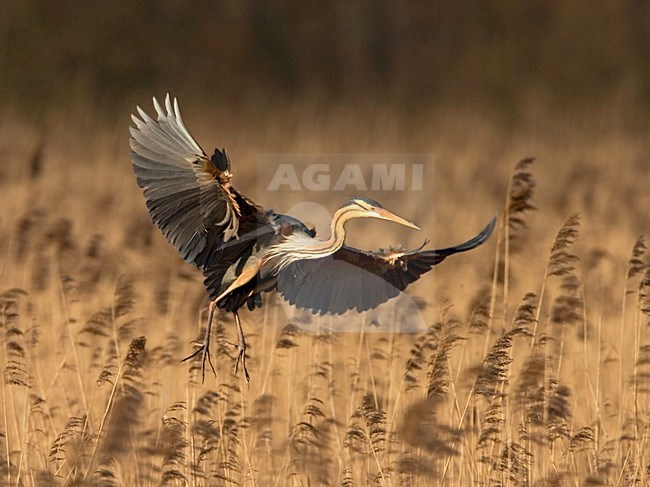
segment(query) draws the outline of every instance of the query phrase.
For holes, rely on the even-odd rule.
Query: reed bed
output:
[[[429,124],[421,131],[439,134],[430,142],[421,132],[401,144],[401,125],[385,126],[388,139],[349,138],[350,123],[337,124],[335,117],[310,128],[295,128],[292,137],[272,131],[233,157],[236,182],[243,191],[259,188],[250,160],[255,152],[328,151],[334,139],[344,150],[425,151],[438,155],[436,164],[428,169],[435,193],[373,195],[389,208],[419,223],[442,246],[473,235],[497,211],[500,215],[498,231],[484,247],[444,262],[411,289],[427,327],[422,333],[391,333],[398,323],[369,323],[364,315],[349,314],[351,333],[328,332],[328,321],[285,308],[276,296],[267,295],[264,309],[242,315],[249,341],[250,386],[234,372],[234,324],[228,316],[219,317],[213,359],[217,372],[202,383],[199,362],[179,363],[202,333],[208,306],[199,273],[183,264],[150,223],[129,165],[125,129],[111,128],[87,138],[53,124],[47,135],[12,121],[3,121],[0,232],[0,321],[2,381],[0,477],[5,485],[339,485],[348,487],[366,485],[647,485],[650,481],[650,261],[643,233],[648,230],[647,152],[619,133],[600,140],[542,137],[524,133],[513,138],[474,120],[471,131],[479,137],[465,145],[449,135],[470,128],[466,120],[454,127]],[[370,246],[400,230],[378,224],[358,240]],[[232,155],[252,134],[226,129],[223,138]],[[329,193],[319,198],[334,209],[340,202]],[[260,202],[283,211],[281,194],[278,201]],[[404,236],[401,243],[416,244],[418,236]],[[520,157],[532,152],[538,159]]]

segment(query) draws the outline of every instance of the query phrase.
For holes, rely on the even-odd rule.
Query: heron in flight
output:
[[[234,313],[238,337],[238,354],[234,371],[241,364],[247,383],[250,379],[246,366],[246,342],[237,311],[245,305],[251,310],[262,305],[262,292],[275,290],[290,304],[317,314],[339,314],[355,309],[360,312],[374,308],[397,295],[423,274],[452,254],[473,249],[486,241],[494,229],[496,217],[476,236],[464,243],[443,249],[406,251],[401,249],[365,251],[345,245],[345,222],[355,218],[374,218],[392,221],[417,230],[416,225],[392,213],[368,197],[351,197],[333,216],[329,240],[318,239],[315,232],[296,218],[264,209],[233,188],[230,159],[226,149],[218,150],[209,158],[187,130],[182,120],[178,102],[167,95],[163,107],[155,97],[153,103],[158,118],[153,119],[137,106],[139,117],[131,116],[135,126],[130,127],[131,158],[138,185],[142,187],[151,219],[185,260],[202,270],[210,300],[207,323],[203,343],[187,360],[201,353],[203,378],[206,359],[214,372],[209,352],[212,319],[216,309]]]

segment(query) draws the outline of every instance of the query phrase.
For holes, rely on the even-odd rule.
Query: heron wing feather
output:
[[[233,240],[239,240],[243,231],[253,231],[258,226],[264,226],[270,224],[260,208],[235,190],[228,181],[230,176],[216,168],[187,130],[182,120],[176,99],[172,102],[168,94],[163,107],[154,97],[154,102],[157,118],[153,119],[138,107],[138,116],[132,116],[135,126],[130,128],[131,158],[138,185],[142,188],[152,220],[161,230],[165,237],[179,252],[183,259],[206,271],[217,266],[221,256],[218,250],[223,244]],[[248,246],[255,244],[249,239],[241,243]],[[242,223],[244,219],[248,222],[242,229]]]
[[[473,249],[485,242],[491,234],[496,222],[496,217],[475,237],[461,244],[437,250],[426,250],[418,249],[406,252],[392,251],[365,251],[345,246],[330,256],[316,259],[306,259],[295,262],[279,272],[276,287],[280,295],[289,303],[317,314],[340,314],[353,309],[361,312],[372,309],[394,297],[434,266],[453,254]]]

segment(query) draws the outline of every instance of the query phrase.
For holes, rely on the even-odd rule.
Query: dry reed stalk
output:
[[[647,332],[643,335],[642,323],[642,316],[646,321],[643,327],[646,328],[650,322],[650,265],[646,265],[643,275],[639,283],[637,294],[637,311],[635,316],[634,368],[632,377],[633,385],[633,421],[635,438],[637,442],[635,446],[636,455],[633,459],[633,473],[631,477],[631,482],[642,481],[644,476],[646,481],[650,475],[647,456],[642,455],[649,442],[650,428],[647,423],[647,418],[650,413],[649,408],[640,406],[641,396],[647,397],[650,392],[650,372],[643,370],[645,365],[650,362],[650,345],[642,342],[642,335],[648,336]]]
[[[98,456],[98,464],[92,474],[93,482],[102,483],[114,483],[118,477],[115,468],[115,461],[125,455],[132,445],[126,445],[124,439],[137,428],[140,422],[140,414],[144,400],[142,379],[142,375],[146,360],[145,346],[146,340],[143,336],[132,341],[115,379],[115,386],[111,392],[105,411],[97,431],[97,439],[90,461],[92,465]]]
[[[534,195],[534,189],[536,184],[533,174],[528,170],[535,158],[524,158],[517,163],[509,181],[503,219],[504,223],[503,251],[504,255],[503,266],[503,299],[502,308],[503,322],[508,323],[508,311],[510,280],[511,241],[515,240],[518,236],[517,232],[522,228],[526,229],[526,213],[537,209],[531,202]]]
[[[626,271],[625,282],[622,299],[620,322],[619,344],[619,371],[618,394],[620,402],[618,413],[618,423],[620,428],[623,429],[623,401],[625,394],[623,387],[625,381],[624,376],[623,352],[624,344],[624,339],[627,329],[627,322],[626,318],[627,312],[627,296],[634,291],[630,288],[635,285],[632,281],[633,278],[641,276],[638,286],[641,288],[643,281],[642,273],[646,270],[648,265],[645,262],[647,247],[645,241],[645,237],[642,235],[637,238],[633,247]],[[619,444],[617,448],[616,458],[618,456]],[[636,331],[635,333],[635,342],[636,340]]]
[[[562,277],[571,274],[575,267],[578,257],[571,252],[570,248],[574,243],[578,235],[579,215],[575,214],[568,218],[563,224],[556,236],[551,247],[542,283],[537,306],[537,312],[535,320],[536,324],[539,324],[539,318],[544,300],[547,283],[549,277],[554,276]],[[531,344],[531,352],[537,335],[537,327],[533,330],[534,334]],[[544,334],[548,337],[548,331]]]
[[[14,288],[3,292],[0,296],[0,329],[2,329],[2,365],[3,375],[2,388],[3,432],[5,447],[3,470],[7,477],[8,484],[21,482],[25,436],[26,429],[19,422],[20,415],[16,412],[17,399],[22,396],[26,397],[26,393],[15,390],[19,388],[26,392],[32,382],[28,368],[25,344],[23,319],[25,299],[29,296],[23,289]],[[13,430],[16,437],[20,438],[21,447],[18,465],[12,458],[12,446],[8,440]],[[10,417],[10,405],[12,409],[13,417]]]

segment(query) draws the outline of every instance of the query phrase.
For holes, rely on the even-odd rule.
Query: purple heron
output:
[[[155,97],[153,103],[158,118],[153,119],[137,106],[139,117],[131,116],[135,126],[130,127],[131,158],[138,185],[142,187],[151,219],[185,260],[202,270],[210,300],[207,325],[202,345],[186,360],[202,353],[202,372],[204,377],[206,358],[214,372],[209,353],[211,326],[216,308],[234,314],[239,342],[235,371],[241,363],[247,382],[250,378],[246,366],[246,342],[237,311],[245,305],[251,310],[262,305],[262,292],[275,290],[291,305],[319,314],[339,314],[355,309],[360,312],[374,308],[397,295],[423,274],[452,254],[473,249],[485,242],[494,230],[496,216],[478,235],[462,244],[435,250],[398,250],[370,252],[345,246],[345,222],[355,218],[379,218],[417,229],[416,225],[392,213],[370,198],[362,197],[351,198],[335,212],[331,225],[331,236],[326,240],[317,239],[315,232],[293,217],[265,210],[236,190],[231,184],[232,175],[229,155],[225,149],[217,149],[209,158],[187,130],[182,120],[178,102],[167,95],[163,108]]]

